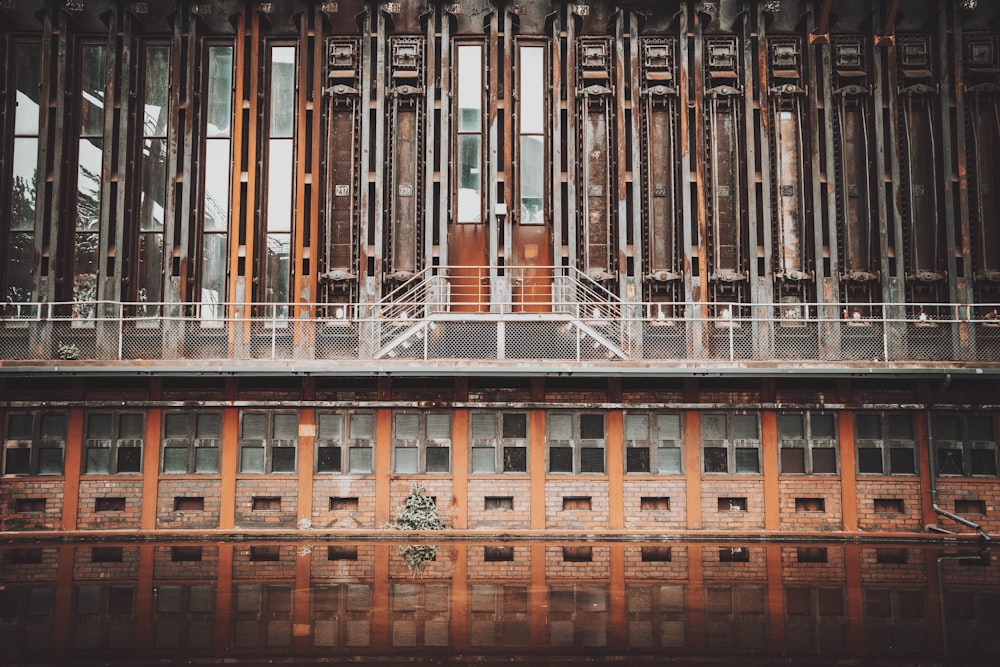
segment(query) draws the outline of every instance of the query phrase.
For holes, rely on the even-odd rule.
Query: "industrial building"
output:
[[[600,535],[831,536],[850,539],[1000,532],[997,443],[1000,419],[1000,5],[977,0],[585,0],[242,1],[0,0],[0,212],[0,435],[0,538],[25,539],[44,534],[355,534],[378,532],[415,483],[433,496],[454,530],[491,535]]]

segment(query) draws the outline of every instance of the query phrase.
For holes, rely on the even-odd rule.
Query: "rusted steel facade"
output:
[[[386,521],[391,500],[416,477],[437,473],[462,526],[481,527],[471,509],[493,495],[475,475],[516,472],[530,507],[508,527],[532,530],[570,527],[562,504],[579,480],[596,513],[581,525],[610,530],[649,529],[631,474],[664,475],[660,498],[687,498],[681,515],[660,518],[676,529],[822,530],[796,514],[793,475],[830,475],[835,530],[918,530],[935,519],[938,474],[955,475],[989,516],[995,512],[1000,354],[1000,234],[995,157],[1000,149],[1000,7],[973,1],[684,0],[607,2],[253,1],[0,0],[0,210],[11,212],[0,225],[0,360],[8,529],[91,530],[95,477],[143,472],[128,489],[143,500],[122,509],[122,525],[149,531],[173,525],[164,498],[186,497],[171,475],[209,475],[221,490],[199,527],[256,526],[255,499],[286,499],[261,529],[321,521],[329,473],[351,474],[352,494],[374,500],[356,511],[358,526]],[[715,516],[725,501],[759,497],[761,515],[743,523]],[[65,504],[39,511],[25,499],[53,497],[47,474],[65,485]],[[875,500],[899,500],[901,511],[874,511]],[[899,473],[914,498],[891,496]]]

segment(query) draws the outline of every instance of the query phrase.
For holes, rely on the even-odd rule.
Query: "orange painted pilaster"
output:
[[[302,408],[299,414],[298,453],[297,474],[297,523],[310,522],[312,518],[313,502],[314,461],[316,426],[316,411],[312,408]]]
[[[453,550],[453,558],[450,621],[450,651],[454,653],[465,649],[468,644],[468,553],[470,546],[463,544],[456,544]]]
[[[696,410],[689,410],[684,412],[684,466],[686,486],[687,528],[693,530],[702,528],[701,487],[700,411]]]
[[[152,645],[154,605],[153,582],[155,546],[151,544],[139,545],[139,554],[135,595],[135,646],[140,652],[144,652]]]
[[[613,530],[619,530],[624,528],[624,469],[623,414],[622,410],[609,410],[607,413],[606,434],[609,516],[609,527]]]
[[[691,545],[687,547],[688,555],[687,599],[689,648],[693,650],[704,649],[707,644],[706,637],[704,571],[704,547],[700,545]]]
[[[156,528],[160,450],[160,440],[162,416],[162,409],[156,408],[146,410],[146,426],[142,467],[143,473],[143,483],[140,524],[142,530],[150,531]]]
[[[854,436],[854,413],[847,411],[841,411],[838,415],[838,432],[840,447],[841,498],[843,522],[843,530],[850,532],[858,532],[858,508],[855,441]]]
[[[622,650],[627,648],[627,610],[625,590],[625,545],[620,543],[610,545],[609,584],[609,625],[608,648]]]
[[[859,656],[865,652],[864,630],[865,632],[864,605],[861,575],[861,553],[859,547],[847,544],[844,548],[846,612],[849,654]]]
[[[775,654],[783,653],[786,645],[784,607],[782,545],[768,545],[765,549],[767,580],[767,595],[769,639],[769,651]]]
[[[79,500],[80,479],[82,467],[82,457],[84,426],[84,410],[80,408],[69,409],[67,420],[66,447],[65,455],[62,518],[62,531],[74,531],[77,527]]]
[[[529,461],[528,465],[530,478],[530,529],[535,530],[544,530],[546,521],[545,499],[546,489],[546,420],[547,416],[545,410],[534,410],[530,412],[529,439]],[[541,559],[544,564],[544,551]]]
[[[936,523],[936,515],[933,508],[933,500],[931,496],[931,473],[933,461],[930,449],[928,415],[926,411],[916,413],[915,424],[916,449],[920,482],[920,491],[922,516],[921,525]]]
[[[454,409],[452,419],[452,479],[453,497],[451,513],[452,526],[457,529],[464,529],[468,527],[468,482],[469,460],[469,413],[467,409]]]
[[[375,446],[374,451],[375,495],[375,526],[381,526],[391,521],[391,466],[392,444],[392,409],[380,408],[376,412]]]
[[[235,507],[236,479],[239,449],[238,443],[239,413],[238,408],[227,408],[223,410],[222,429],[222,437],[220,457],[220,514],[219,525],[221,529],[233,529],[235,525]]]
[[[374,561],[372,591],[372,628],[371,647],[376,653],[387,650],[391,646],[390,637],[390,608],[389,593],[390,589],[389,578],[389,570],[390,550],[396,547],[386,544],[377,544],[374,549]]]
[[[548,611],[546,576],[546,548],[544,543],[531,543],[530,549],[529,623],[530,631],[530,647],[534,649],[543,650],[548,647],[547,621]]]
[[[233,563],[234,547],[232,543],[220,543],[218,547],[218,571],[216,581],[216,610],[213,643],[216,654],[222,654],[229,650],[231,633],[233,608]]]
[[[292,620],[292,646],[294,650],[308,650],[312,645],[311,606],[311,571],[312,549],[302,548],[297,548],[296,553],[295,584],[293,595]]]
[[[761,412],[762,463],[764,482],[764,496],[765,530],[775,531],[780,529],[779,459],[776,412],[769,410]]]

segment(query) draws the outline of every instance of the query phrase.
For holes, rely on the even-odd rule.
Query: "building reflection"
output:
[[[543,659],[556,655],[653,657],[671,656],[794,655],[839,658],[885,658],[988,659],[1000,655],[1000,568],[987,551],[912,545],[644,543],[444,543],[415,576],[394,543],[184,542],[177,543],[61,544],[1,548],[0,649],[4,663],[38,660],[158,660],[170,657],[414,656],[430,660],[444,653]]]

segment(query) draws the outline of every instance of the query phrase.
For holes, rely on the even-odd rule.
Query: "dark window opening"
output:
[[[523,413],[504,413],[502,416],[502,438],[522,439],[527,438],[527,415]]]
[[[43,550],[41,548],[25,547],[10,549],[8,559],[11,564],[19,565],[40,564],[42,561]]]
[[[494,497],[488,496],[484,498],[484,510],[513,510],[514,506],[513,497],[509,496],[501,497]]]
[[[549,451],[550,472],[564,472],[573,473],[573,449],[570,447],[551,447]]]
[[[355,497],[329,497],[329,511],[358,511],[359,507],[359,498]]]
[[[599,473],[604,472],[604,449],[597,447],[582,447],[580,450],[581,466],[581,472],[586,473]]]
[[[874,499],[874,511],[877,513],[895,513],[900,514],[904,513],[903,503],[902,499],[892,499],[883,498],[879,499]]]
[[[824,563],[828,562],[828,549],[825,547],[800,547],[796,549],[798,563]]]
[[[46,509],[46,498],[20,498],[15,500],[15,513],[25,513],[44,512]]]
[[[962,475],[964,471],[963,462],[963,454],[961,449],[937,449],[937,471],[939,475]]]
[[[95,512],[121,512],[125,510],[126,506],[125,497],[104,497],[104,498],[95,498]]]
[[[719,497],[717,503],[718,511],[726,511],[743,512],[748,511],[747,497]]]
[[[719,547],[719,562],[750,562],[750,553],[748,547]]]
[[[876,551],[876,562],[879,564],[903,564],[907,563],[907,550],[899,548],[878,548]]]
[[[317,455],[317,472],[341,472],[341,447],[319,447]]]
[[[672,556],[671,551],[671,547],[667,546],[643,546],[641,549],[641,558],[642,562],[670,562]]]
[[[871,474],[882,474],[883,470],[882,450],[879,448],[857,448],[859,472]]]
[[[280,511],[281,507],[281,497],[252,497],[252,511]]]
[[[997,465],[996,450],[992,448],[986,448],[984,449],[971,449],[970,454],[971,474],[976,475],[982,475],[997,476]]]
[[[201,562],[203,555],[203,549],[199,546],[176,546],[171,548],[171,560],[174,562]]]
[[[486,546],[484,549],[484,562],[514,562],[514,547],[510,546]]]
[[[563,497],[562,502],[562,506],[563,510],[591,510],[592,508],[591,497]]]
[[[204,497],[174,497],[174,511],[204,511]]]
[[[805,457],[805,449],[800,447],[782,447],[780,451],[781,472],[787,474],[801,474],[806,472]]]
[[[916,474],[914,449],[907,447],[889,447],[889,466],[891,474]]]
[[[605,435],[604,415],[600,414],[582,414],[580,417],[580,437],[583,439],[604,439]]]
[[[825,498],[795,498],[795,512],[825,512]]]
[[[986,508],[985,501],[976,499],[958,499],[954,501],[955,513],[958,514],[969,514],[986,515]]]
[[[728,457],[726,448],[714,447],[705,447],[704,452],[705,473],[724,473],[728,472]]]
[[[90,563],[118,563],[122,562],[123,551],[121,547],[93,547],[90,551]]]
[[[648,447],[631,447],[626,450],[626,472],[643,472],[648,473],[651,469],[650,451]]]
[[[503,447],[503,472],[527,472],[527,448],[523,447]]]
[[[358,557],[358,551],[356,546],[328,546],[327,553],[327,557],[328,561],[357,561]]]
[[[426,461],[426,472],[434,472],[447,473],[450,469],[450,447],[427,447],[425,451]]]
[[[576,546],[572,547],[563,547],[563,562],[592,562],[593,558],[593,548],[588,546]]]
[[[670,510],[670,497],[641,497],[640,502],[640,511],[645,511]]]
[[[275,545],[267,545],[265,546],[250,546],[249,559],[255,562],[275,562],[280,561],[280,548]]]

